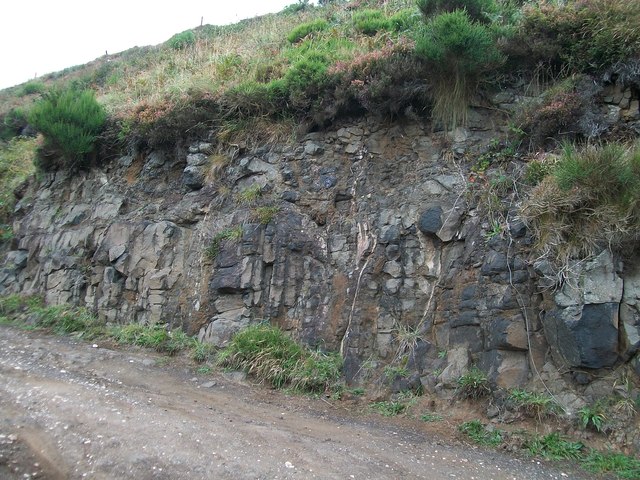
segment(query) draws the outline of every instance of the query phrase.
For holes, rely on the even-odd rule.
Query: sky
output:
[[[156,45],[165,41],[175,34],[200,25],[202,18],[204,24],[220,25],[237,22],[242,19],[279,11],[298,0],[181,0],[164,2],[143,0],[31,0],[24,2],[5,0],[0,7],[0,89],[22,83],[39,76],[91,61],[106,53],[112,54],[137,46]]]

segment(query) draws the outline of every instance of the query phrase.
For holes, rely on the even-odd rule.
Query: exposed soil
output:
[[[119,349],[0,326],[0,479],[81,479],[287,479],[292,478],[353,479],[445,479],[529,479],[594,478],[572,466],[552,464],[477,448],[456,438],[454,421],[445,419],[441,422],[425,423],[415,419],[386,419],[367,411],[366,404],[287,395],[242,381],[223,373],[197,374],[195,366],[184,359],[170,359],[140,349]]]

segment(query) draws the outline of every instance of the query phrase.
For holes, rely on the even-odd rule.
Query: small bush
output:
[[[46,86],[42,81],[33,80],[24,84],[18,96],[23,96],[37,94],[42,93],[46,90]]]
[[[390,26],[394,31],[399,32],[409,31],[414,29],[418,27],[421,23],[421,17],[412,7],[407,9],[403,9],[392,15],[389,19]]]
[[[583,259],[598,253],[604,248],[612,248],[618,251],[634,249],[640,223],[640,144],[628,147],[615,143],[599,146],[590,146],[582,149],[566,146],[548,176],[533,190],[521,209],[522,216],[534,233],[538,250],[558,267],[566,266],[571,259]]]
[[[301,24],[296,27],[291,31],[287,37],[288,43],[297,43],[312,33],[319,32],[329,29],[329,24],[326,20],[322,19],[318,19],[313,21]]]
[[[487,376],[480,370],[476,367],[472,367],[468,372],[460,377],[457,382],[458,386],[457,393],[461,398],[469,398],[476,399],[484,397],[490,394],[491,392]]]
[[[417,5],[419,9],[425,17],[430,17],[436,14],[445,13],[450,13],[456,10],[464,10],[468,14],[470,18],[476,21],[488,21],[488,14],[494,13],[497,8],[494,0],[417,0]]]
[[[12,108],[3,116],[0,125],[0,140],[8,141],[17,136],[19,136],[28,124],[27,115],[23,108]]]
[[[556,74],[566,70],[573,72],[585,72],[600,71],[617,62],[624,61],[635,56],[640,49],[640,32],[636,27],[640,22],[640,10],[636,3],[623,0],[585,0],[578,2],[532,2],[523,8],[523,14],[518,34],[509,40],[505,51],[512,57],[513,61],[531,69],[541,65],[546,65]]]
[[[366,35],[373,35],[380,31],[389,30],[391,29],[392,25],[391,21],[387,18],[381,10],[366,9],[354,13],[353,18],[354,26],[357,31]]]
[[[311,5],[309,4],[309,0],[299,0],[298,2],[285,6],[281,13],[287,15],[292,15],[301,11],[308,9]]]
[[[499,430],[485,427],[479,420],[466,421],[458,427],[459,431],[465,434],[477,444],[495,446],[503,442],[503,433]]]
[[[196,40],[195,34],[192,30],[188,30],[174,35],[166,42],[168,46],[173,49],[178,50],[184,49],[195,44]]]
[[[451,13],[443,13],[431,19],[421,31],[416,40],[416,53],[424,59],[430,77],[433,83],[434,95],[433,116],[435,121],[448,130],[466,124],[467,112],[471,97],[481,79],[492,71],[503,61],[489,28],[472,21],[464,11],[457,10]]]
[[[70,168],[79,167],[86,154],[93,150],[96,139],[106,120],[106,113],[103,107],[96,101],[93,91],[68,88],[64,90],[53,90],[45,94],[42,99],[35,103],[28,115],[29,123],[45,136],[45,144],[40,153],[40,166],[44,169],[54,169],[60,166]],[[62,156],[62,165],[58,165],[55,160],[48,160],[51,154]]]

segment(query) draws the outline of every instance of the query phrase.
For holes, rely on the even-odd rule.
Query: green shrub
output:
[[[23,96],[41,93],[45,91],[46,87],[44,83],[35,79],[24,84],[21,89],[19,96]]]
[[[96,338],[104,333],[104,326],[90,311],[85,308],[66,305],[56,305],[58,306],[38,307],[31,307],[30,310],[33,314],[36,326],[44,328],[50,328],[56,333],[62,335],[71,334],[88,339]]]
[[[281,13],[287,15],[291,15],[307,9],[310,7],[309,0],[300,0],[296,3],[294,3],[284,7]]]
[[[571,77],[555,85],[547,91],[538,99],[527,104],[518,112],[515,121],[517,127],[523,134],[528,141],[530,150],[535,151],[558,143],[558,136],[566,140],[570,140],[578,134],[578,123],[584,110],[583,100],[578,92],[582,77]]]
[[[289,385],[300,391],[319,392],[329,389],[339,380],[342,364],[339,354],[329,353],[311,352],[296,342],[277,327],[262,323],[250,326],[235,335],[227,347],[218,354],[218,365],[230,368],[242,369],[262,382],[268,383],[277,388],[282,388]]]
[[[450,13],[456,10],[464,10],[471,19],[478,21],[488,21],[488,14],[495,12],[497,8],[494,0],[417,0],[417,6],[424,16],[430,17],[436,14],[446,13]]]
[[[640,22],[640,10],[636,3],[623,0],[584,0],[579,2],[532,2],[523,8],[523,14],[518,31],[505,45],[505,50],[512,59],[512,64],[519,64],[532,70],[546,64],[555,73],[600,71],[617,62],[624,61],[635,56],[640,49],[640,32],[637,27]]]
[[[329,25],[327,21],[323,19],[318,19],[313,21],[301,24],[296,27],[291,31],[287,37],[287,39],[291,44],[296,43],[308,36],[310,34],[315,32],[319,32],[328,29]]]
[[[381,10],[369,9],[354,12],[353,18],[354,26],[357,31],[366,35],[373,35],[382,30],[391,30],[392,24],[388,18],[384,14]]]
[[[186,31],[173,35],[167,42],[168,46],[173,49],[178,50],[184,49],[195,44],[196,40],[195,33],[191,30],[186,30]]]
[[[480,370],[476,367],[472,367],[468,372],[460,377],[457,382],[458,383],[457,394],[462,398],[468,398],[477,399],[489,395],[491,392],[487,376]]]
[[[31,109],[28,116],[30,124],[44,135],[45,141],[44,150],[40,152],[40,166],[44,169],[53,169],[59,166],[70,168],[79,166],[87,153],[93,150],[97,135],[101,130],[106,120],[106,113],[103,107],[96,101],[93,91],[68,88],[64,90],[53,90],[45,94]],[[62,156],[62,165],[58,165],[55,160],[47,159],[52,154]]]
[[[27,115],[22,108],[12,108],[2,117],[2,121],[0,124],[0,140],[8,141],[14,137],[18,136],[27,125],[28,124]]]
[[[634,250],[640,225],[640,143],[629,147],[614,142],[601,146],[590,146],[579,149],[567,144],[550,173],[531,193],[522,206],[521,214],[528,224],[536,239],[537,249],[558,268],[563,268],[571,259],[583,259],[598,253],[604,248],[611,248],[622,253],[627,248]]]
[[[415,29],[421,22],[421,16],[412,8],[408,9],[403,9],[399,11],[393,15],[389,18],[390,25],[393,30],[397,32],[401,32]]]
[[[214,345],[209,343],[205,343],[194,339],[191,349],[191,359],[198,363],[202,363],[207,361],[213,356],[215,349]]]
[[[416,39],[416,53],[424,59],[427,65],[427,71],[433,83],[434,95],[433,116],[435,121],[442,124],[443,128],[453,128],[466,123],[467,111],[471,96],[475,92],[478,82],[494,69],[503,60],[487,27],[472,21],[464,11],[457,10],[451,13],[440,14],[428,22]]]

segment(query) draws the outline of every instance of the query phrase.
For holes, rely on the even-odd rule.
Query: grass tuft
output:
[[[253,376],[261,382],[269,384],[276,388],[283,388],[289,386],[296,390],[304,392],[321,392],[332,388],[338,381],[341,374],[342,360],[337,353],[314,352],[304,347],[295,341],[278,328],[267,324],[263,323],[250,326],[236,334],[227,347],[218,354],[217,363],[223,367],[241,369]]]

